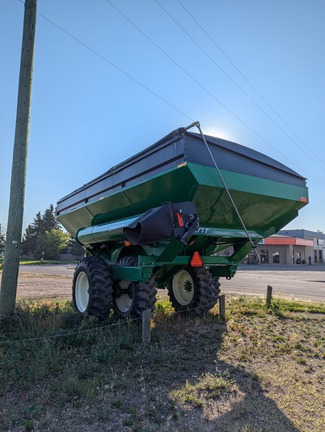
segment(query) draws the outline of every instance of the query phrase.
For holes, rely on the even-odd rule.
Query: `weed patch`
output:
[[[83,320],[72,309],[70,302],[19,302],[15,316],[0,321],[0,424],[5,425],[3,430],[68,431],[142,431],[155,432],[194,430],[199,432],[234,431],[234,423],[239,431],[323,431],[325,427],[324,412],[324,348],[325,320],[324,305],[317,304],[277,301],[268,309],[260,299],[236,296],[227,298],[227,321],[220,320],[216,310],[200,318],[175,314],[167,300],[159,300],[152,326],[152,344],[145,348],[141,345],[141,326],[132,322],[118,322],[112,317],[102,323],[94,318]]]

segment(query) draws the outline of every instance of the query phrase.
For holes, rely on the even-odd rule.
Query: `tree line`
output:
[[[3,232],[1,224],[0,225],[0,258],[3,253],[5,248],[5,233]]]
[[[37,259],[57,259],[60,253],[69,253],[77,255],[80,255],[84,253],[83,247],[67,233],[62,230],[62,227],[55,217],[55,213],[54,206],[51,204],[43,213],[38,212],[34,218],[32,223],[28,225],[22,237],[21,250],[21,254],[32,256]]]

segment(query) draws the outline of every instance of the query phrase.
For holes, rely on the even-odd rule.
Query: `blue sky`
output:
[[[24,225],[31,223],[35,214],[111,167],[150,145],[174,129],[199,120],[204,132],[234,141],[262,152],[282,162],[308,178],[310,203],[288,227],[325,231],[325,123],[324,119],[325,83],[325,0],[315,0],[38,0],[33,84]],[[20,0],[0,0],[0,55],[2,60],[0,74],[0,224],[5,227],[7,223],[12,155],[14,137],[24,6]]]

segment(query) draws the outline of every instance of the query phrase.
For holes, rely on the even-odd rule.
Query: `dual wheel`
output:
[[[175,310],[179,312],[190,312],[200,316],[206,313],[215,306],[218,300],[220,292],[220,285],[219,278],[212,275],[209,270],[203,267],[198,268],[186,267],[175,274],[169,283],[168,288],[170,300]]]
[[[105,261],[97,257],[86,257],[81,260],[76,269],[73,280],[73,300],[74,308],[85,316],[93,315],[100,319],[108,318],[112,308],[117,316],[129,316],[133,318],[140,318],[144,310],[150,309],[154,311],[157,291],[154,277],[143,283],[125,279],[114,283],[108,266]],[[215,277],[205,268],[198,268],[186,267],[175,274],[169,282],[168,289],[170,300],[175,310],[181,312],[192,312],[197,315],[202,315],[212,309],[218,300],[220,289],[219,278]],[[128,256],[119,260],[118,265],[128,267],[137,265],[137,257]]]
[[[134,318],[140,318],[144,310],[150,309],[153,314],[155,308],[156,296],[157,293],[156,284],[153,277],[147,281],[143,283],[126,279],[119,281],[114,292],[114,309],[116,314],[120,316],[130,316]],[[118,266],[132,267],[138,265],[137,257],[133,256],[127,256],[118,261]]]
[[[105,261],[97,257],[85,257],[79,263],[74,273],[72,293],[74,309],[86,316],[93,315],[102,320],[108,317],[112,308],[117,316],[129,316],[133,318],[140,318],[143,311],[149,309],[153,312],[156,299],[156,286],[153,278],[144,283],[128,280],[122,280],[114,283],[108,266]],[[118,265],[125,266],[133,266],[137,265],[137,261],[136,257],[128,256],[119,261]]]

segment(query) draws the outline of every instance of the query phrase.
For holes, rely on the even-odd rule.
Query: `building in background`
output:
[[[319,231],[316,232],[302,229],[296,230],[283,230],[279,231],[278,235],[288,235],[295,238],[312,240],[313,241],[312,262],[317,263],[321,263],[325,262],[325,253],[324,255],[325,247],[325,235],[323,232]]]
[[[312,264],[325,262],[325,234],[319,231],[315,232],[302,229],[297,230],[282,230],[275,234],[265,239],[260,242],[257,249],[261,259],[261,264],[275,264],[287,265],[298,264]],[[253,250],[245,260],[246,263],[251,264],[256,263],[256,258],[255,253]]]

